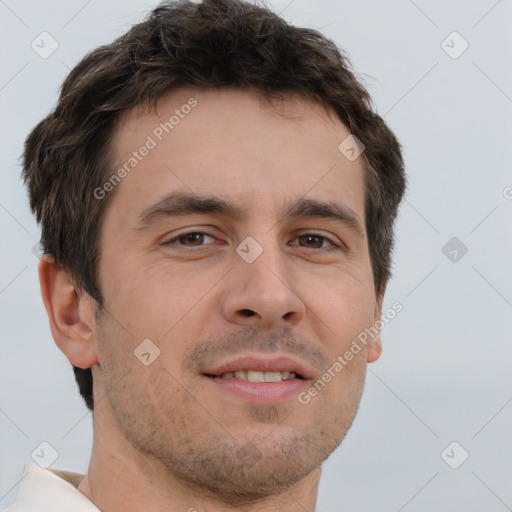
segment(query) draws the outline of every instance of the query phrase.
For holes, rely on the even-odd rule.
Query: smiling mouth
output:
[[[226,372],[219,375],[205,374],[207,377],[221,379],[231,379],[256,383],[272,383],[296,379],[304,380],[304,377],[294,372],[284,371],[271,371],[265,372],[253,370],[238,370],[240,371]]]

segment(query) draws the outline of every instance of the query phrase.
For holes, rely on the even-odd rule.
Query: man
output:
[[[42,293],[54,340],[73,365],[80,391],[94,416],[94,446],[86,476],[27,464],[19,498],[9,511],[63,510],[84,511],[273,511],[314,511],[322,464],[339,444],[352,424],[362,393],[367,363],[379,358],[382,301],[389,277],[394,222],[405,185],[402,155],[396,138],[370,106],[370,99],[333,43],[314,31],[292,27],[268,10],[235,0],[206,0],[199,4],[183,1],[163,4],[123,37],[87,55],[65,81],[56,110],[35,128],[26,141],[23,175],[28,187],[32,208],[42,226],[43,257],[39,269]]]

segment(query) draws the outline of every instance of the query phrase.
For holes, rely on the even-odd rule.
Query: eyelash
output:
[[[306,232],[296,236],[294,240],[304,236],[311,236],[322,239],[330,243],[332,247],[324,248],[325,247],[317,248],[312,248],[313,250],[322,251],[346,250],[343,246],[336,243],[330,238],[326,236],[313,232]],[[199,234],[215,238],[214,236],[202,231],[187,231],[189,232],[182,233],[175,237],[163,243],[163,245],[180,245],[183,247],[193,247],[201,248],[208,244],[202,244],[198,246],[188,246],[184,244],[174,244],[178,240],[192,234]],[[307,246],[299,246],[307,249]]]

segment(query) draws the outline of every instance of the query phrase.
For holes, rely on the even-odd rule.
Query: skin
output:
[[[349,133],[340,120],[321,106],[299,96],[289,96],[273,106],[250,93],[233,90],[202,90],[182,89],[160,98],[156,111],[135,110],[124,113],[117,126],[112,146],[113,170],[121,166],[162,121],[194,95],[198,103],[116,187],[103,219],[98,277],[104,299],[103,308],[72,284],[73,280],[46,255],[39,266],[42,292],[55,342],[74,366],[92,367],[94,383],[94,444],[89,469],[78,489],[104,512],[145,510],[162,511],[314,511],[322,463],[339,444],[353,421],[362,393],[367,365],[381,354],[380,336],[376,336],[306,405],[294,396],[277,404],[255,403],[218,389],[201,373],[207,366],[241,354],[288,355],[305,364],[314,382],[347,350],[357,335],[380,318],[382,296],[375,293],[365,229],[363,158],[349,161],[337,149]],[[238,219],[212,213],[153,219],[144,229],[137,229],[141,214],[166,194],[179,191],[219,197],[245,207],[246,217]],[[339,220],[316,217],[284,218],[283,208],[301,198],[335,202],[349,208],[361,223],[362,234]],[[143,339],[151,339],[161,355],[146,367],[133,353]],[[245,262],[235,250],[250,235],[264,250],[252,263]],[[185,232],[206,234],[193,239],[176,238]]]

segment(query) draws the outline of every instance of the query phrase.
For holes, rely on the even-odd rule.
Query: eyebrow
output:
[[[193,214],[218,215],[229,217],[236,220],[244,220],[248,218],[248,210],[240,204],[231,202],[217,196],[205,196],[187,192],[173,192],[160,199],[154,204],[143,211],[140,215],[136,229],[142,230],[160,220],[171,217],[179,217]],[[300,198],[285,209],[281,217],[282,220],[315,217],[335,220],[341,222],[357,234],[364,237],[365,231],[356,213],[346,205],[310,199]]]

